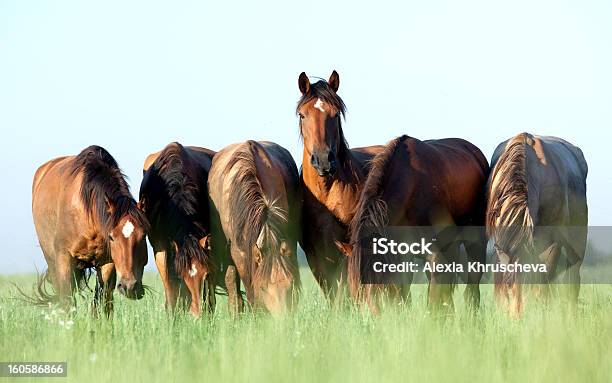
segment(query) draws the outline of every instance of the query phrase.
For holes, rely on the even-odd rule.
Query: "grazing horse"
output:
[[[125,178],[113,157],[104,149],[98,146],[90,146],[76,156],[59,157],[42,165],[35,174],[32,189],[32,207],[34,222],[40,245],[48,265],[45,277],[39,281],[39,294],[42,300],[58,300],[65,304],[70,302],[70,297],[84,280],[86,269],[95,268],[97,272],[94,307],[98,307],[102,299],[104,311],[109,315],[112,310],[112,294],[117,280],[117,289],[128,298],[142,298],[144,294],[142,279],[144,266],[147,262],[147,251],[145,238],[148,222],[131,195]],[[49,278],[58,297],[48,294],[44,290],[44,282]]]
[[[333,300],[340,289],[346,276],[345,261],[335,245],[336,241],[348,242],[348,228],[354,213],[365,178],[369,169],[369,162],[383,147],[377,146],[349,149],[342,128],[342,119],[345,114],[345,104],[337,93],[339,86],[339,74],[334,70],[328,81],[320,80],[312,85],[305,73],[301,73],[298,80],[298,85],[302,95],[296,109],[299,119],[300,134],[303,140],[303,156],[301,174],[301,181],[303,193],[302,224],[302,233],[300,244],[304,251],[313,274],[326,296]]]
[[[366,261],[361,244],[369,233],[382,234],[384,228],[390,226],[433,227],[438,236],[432,254],[425,257],[428,262],[438,264],[447,264],[460,261],[459,257],[460,245],[464,245],[469,261],[486,262],[486,240],[483,230],[477,230],[473,226],[483,226],[485,218],[485,190],[489,169],[487,160],[478,148],[465,140],[454,138],[422,141],[408,136],[402,136],[393,140],[374,158],[350,228],[351,240],[349,244],[337,244],[348,258],[348,270],[349,290],[352,297],[360,302],[365,301],[374,313],[378,312],[379,292],[386,290],[392,296],[409,297],[409,285],[403,286],[362,284],[362,262]],[[428,304],[433,308],[446,307],[453,308],[452,294],[456,279],[455,272],[431,272],[429,276]],[[477,308],[480,300],[479,284],[482,272],[468,272],[464,297],[471,308]]]
[[[189,302],[189,312],[198,318],[201,314],[201,303],[204,289],[205,303],[208,311],[213,311],[215,302],[214,285],[210,260],[210,224],[207,180],[213,157],[215,153],[207,149],[196,147],[185,147],[174,141],[166,146],[162,151],[149,155],[145,161],[143,179],[140,190],[140,204],[150,223],[150,229],[147,234],[154,251],[156,263],[165,289],[166,308],[175,309],[179,295]]]
[[[585,253],[587,233],[588,210],[586,196],[587,163],[580,149],[560,138],[539,136],[522,133],[498,145],[492,157],[492,171],[488,186],[487,218],[486,223],[488,236],[494,243],[496,262],[502,264],[534,263],[546,265],[546,273],[532,282],[546,284],[565,270],[565,282],[569,284],[571,304],[577,303],[580,286],[580,269]],[[495,294],[499,303],[504,303],[513,315],[519,315],[523,309],[523,298],[521,284],[527,276],[519,273],[495,273]]]
[[[210,173],[209,184],[211,202],[212,246],[216,259],[225,260],[229,265],[226,272],[225,283],[228,292],[230,308],[234,314],[242,310],[243,302],[239,290],[240,282],[238,276],[242,279],[249,303],[255,307],[262,307],[274,314],[279,314],[291,308],[295,303],[300,284],[297,256],[297,241],[299,234],[299,182],[297,168],[289,152],[275,143],[247,141],[228,146],[216,154]]]

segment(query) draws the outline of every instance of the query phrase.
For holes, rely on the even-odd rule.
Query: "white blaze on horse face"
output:
[[[194,277],[197,273],[197,271],[198,271],[196,266],[195,263],[192,263],[191,268],[188,273],[190,277]]]
[[[315,104],[314,105],[315,108],[320,110],[321,112],[325,112],[324,105],[326,103],[319,98],[318,98]]]
[[[130,220],[127,220],[122,229],[122,233],[125,238],[129,238],[133,232],[135,228],[133,224],[132,224]]]

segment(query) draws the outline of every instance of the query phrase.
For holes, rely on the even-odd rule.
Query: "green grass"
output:
[[[81,300],[74,314],[52,314],[54,308],[31,307],[16,299],[12,282],[29,289],[34,280],[33,276],[0,277],[0,361],[68,361],[68,381],[114,381],[119,382],[182,381],[227,382],[238,381],[261,382],[286,382],[457,381],[524,381],[561,381],[610,382],[612,353],[612,285],[583,286],[579,310],[572,315],[556,304],[528,309],[522,319],[513,321],[497,310],[493,304],[491,286],[483,286],[483,305],[476,318],[468,316],[461,300],[462,286],[455,296],[456,315],[443,321],[426,314],[424,286],[414,286],[413,307],[385,309],[378,318],[354,309],[330,310],[311,279],[306,279],[299,308],[283,320],[248,313],[235,320],[230,319],[224,300],[219,302],[214,316],[195,320],[187,315],[169,315],[163,308],[162,289],[156,273],[146,275],[146,281],[156,290],[140,301],[129,301],[117,295],[113,320],[96,320],[89,313],[89,303]],[[58,323],[62,319],[75,321],[69,330]],[[55,378],[48,381],[66,381]]]

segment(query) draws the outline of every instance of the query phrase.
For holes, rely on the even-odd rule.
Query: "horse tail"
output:
[[[252,246],[257,245],[260,249],[277,247],[280,239],[281,227],[288,223],[288,211],[280,205],[279,200],[270,198],[266,193],[260,181],[255,158],[261,154],[266,155],[265,150],[258,142],[250,140],[234,153],[233,156],[226,166],[225,173],[229,175],[231,170],[235,168],[234,186],[230,190],[228,202],[228,207],[231,212],[229,223],[236,245],[250,256]]]
[[[503,152],[492,170],[487,196],[486,231],[489,238],[493,238],[497,247],[508,254],[514,253],[519,247],[524,246],[528,249],[533,246],[533,240],[534,222],[532,214],[529,208],[528,197],[529,185],[526,164],[526,145],[533,141],[533,137],[527,133],[521,133],[508,141]]]
[[[37,279],[33,287],[31,295],[25,292],[17,284],[13,284],[19,295],[19,299],[31,305],[38,306],[45,306],[54,305],[60,302],[60,296],[54,290],[50,280],[49,270],[47,269],[41,274],[37,274]],[[51,290],[49,290],[49,284]]]
[[[350,243],[354,247],[348,260],[348,284],[351,295],[355,298],[359,298],[361,281],[361,259],[362,257],[361,246],[362,237],[372,230],[380,230],[388,224],[388,207],[386,202],[381,198],[388,175],[389,166],[395,154],[405,140],[410,137],[403,135],[389,142],[383,151],[378,154],[372,159],[370,170],[367,177],[350,226],[350,232],[351,236]]]

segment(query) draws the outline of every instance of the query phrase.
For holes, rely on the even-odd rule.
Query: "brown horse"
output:
[[[575,304],[578,299],[580,284],[580,269],[585,253],[587,234],[588,211],[586,193],[587,164],[582,152],[579,148],[559,138],[538,136],[522,133],[498,145],[492,157],[492,171],[488,185],[487,228],[488,237],[495,243],[496,262],[502,264],[533,263],[546,265],[546,273],[530,283],[546,284],[564,272],[570,291],[570,303]],[[495,273],[495,292],[499,302],[506,304],[513,315],[519,315],[523,309],[523,297],[521,284],[529,276],[518,273]]]
[[[143,179],[140,190],[140,204],[151,225],[147,235],[154,250],[156,263],[165,289],[166,305],[167,309],[175,309],[179,294],[188,300],[190,313],[197,317],[201,316],[201,304],[204,288],[205,302],[208,311],[214,310],[215,298],[212,271],[210,260],[210,246],[209,242],[210,226],[207,179],[214,153],[207,149],[196,147],[185,147],[175,141],[166,146],[162,151],[149,155],[145,161]]]
[[[44,292],[43,279],[39,287],[40,297],[46,300],[58,299],[64,303],[70,302],[70,297],[84,279],[86,269],[95,268],[97,273],[94,304],[96,308],[103,299],[103,309],[108,315],[112,310],[112,293],[118,280],[117,289],[128,298],[142,298],[144,294],[142,281],[143,269],[147,262],[147,251],[145,237],[148,223],[129,191],[125,178],[113,157],[104,149],[98,146],[90,146],[77,155],[53,159],[40,167],[35,174],[32,189],[32,207],[34,222],[40,245],[48,265],[47,276],[58,296],[54,297]]]
[[[247,141],[226,147],[215,156],[209,179],[213,229],[212,246],[216,259],[224,260],[231,265],[227,268],[225,283],[228,291],[230,307],[234,314],[242,310],[242,297],[239,292],[239,277],[243,281],[249,303],[256,307],[262,307],[274,314],[279,314],[291,308],[297,298],[300,284],[297,256],[297,242],[299,227],[299,184],[297,168],[289,152],[275,143]]]
[[[456,138],[423,141],[407,136],[402,136],[388,143],[385,149],[374,158],[350,228],[351,244],[338,244],[348,258],[349,291],[354,299],[367,302],[373,312],[377,312],[379,292],[386,290],[391,295],[407,298],[409,285],[403,287],[376,285],[362,286],[362,262],[366,261],[360,244],[368,233],[382,234],[383,228],[392,226],[433,227],[438,234],[435,250],[425,258],[429,263],[444,264],[460,261],[459,256],[460,245],[465,245],[468,261],[485,262],[486,246],[484,231],[475,230],[473,226],[483,226],[485,217],[485,186],[489,171],[487,160],[478,148],[464,140]],[[444,307],[453,308],[452,294],[456,279],[455,272],[431,272],[429,276],[429,303],[432,308]],[[468,272],[465,298],[470,307],[477,308],[480,300],[479,284],[482,272]]]
[[[303,192],[302,233],[300,244],[304,250],[310,267],[316,280],[326,295],[333,299],[342,284],[345,273],[345,261],[335,245],[336,241],[348,242],[348,227],[353,216],[365,177],[369,168],[369,160],[384,147],[377,146],[349,149],[342,128],[342,119],[345,113],[345,104],[337,94],[339,83],[339,74],[334,70],[327,83],[323,80],[311,84],[305,73],[301,73],[298,80],[299,88],[302,94],[296,109],[300,119],[300,134],[304,142],[301,178]]]

